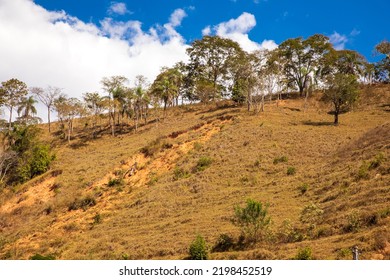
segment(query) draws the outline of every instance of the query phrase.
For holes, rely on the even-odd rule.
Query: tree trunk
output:
[[[50,115],[50,107],[48,107],[48,119],[49,133],[51,132],[51,128]]]
[[[13,108],[11,105],[10,109],[10,113],[9,124],[9,131],[11,131],[12,125],[12,114]]]
[[[334,117],[334,125],[338,126],[337,125],[339,124],[338,119],[339,113],[336,111],[335,110]]]

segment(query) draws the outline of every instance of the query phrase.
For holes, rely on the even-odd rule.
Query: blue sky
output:
[[[356,0],[330,0],[326,1],[284,0],[207,0],[170,0],[158,1],[137,0],[115,1],[118,3],[125,3],[128,12],[123,15],[115,14],[114,18],[121,21],[132,20],[141,21],[144,31],[157,24],[163,24],[175,9],[180,8],[186,10],[187,16],[177,30],[189,44],[194,39],[202,38],[202,29],[209,25],[214,26],[218,24],[240,16],[244,11],[255,16],[257,24],[250,32],[249,36],[253,41],[260,42],[265,39],[273,40],[278,44],[289,38],[301,36],[306,37],[316,33],[320,33],[330,36],[336,32],[346,38],[345,48],[356,50],[365,55],[368,60],[376,60],[372,56],[372,49],[377,43],[386,38],[390,39],[390,29],[389,18],[390,0],[372,0],[368,1]],[[108,15],[107,12],[114,1],[102,0],[36,0],[35,2],[50,10],[62,10],[86,22],[92,22],[96,24]]]
[[[305,38],[316,33],[327,35],[338,49],[351,49],[359,51],[370,61],[378,60],[372,56],[373,47],[383,39],[390,39],[388,16],[390,5],[390,0],[305,1],[301,0],[162,0],[158,1],[138,0],[0,0],[0,60],[3,64],[0,68],[0,81],[16,78],[22,80],[30,87],[59,87],[69,96],[81,98],[83,93],[95,91],[104,94],[100,81],[105,77],[116,75],[123,75],[129,79],[128,85],[133,86],[136,75],[145,75],[151,84],[163,66],[173,66],[177,61],[187,61],[186,50],[191,42],[206,34],[217,35],[237,41],[247,52],[262,48],[273,49],[286,39],[301,36]]]

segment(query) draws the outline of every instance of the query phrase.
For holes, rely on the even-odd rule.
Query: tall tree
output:
[[[148,108],[150,102],[150,98],[148,93],[148,89],[149,85],[146,77],[142,75],[138,75],[137,74],[135,83],[135,87],[133,90],[134,95],[133,96],[133,103],[134,113],[135,129],[137,132],[138,128],[140,119],[143,118],[146,124],[147,120]]]
[[[309,37],[305,40],[301,37],[286,40],[279,45],[278,49],[279,55],[284,61],[284,67],[283,71],[286,78],[287,86],[298,88],[300,95],[302,96],[311,78],[314,78],[319,71],[323,63],[324,57],[327,53],[333,49],[331,44],[329,42],[329,38],[323,35],[316,34]]]
[[[48,122],[49,132],[51,132],[51,122],[50,113],[53,108],[55,99],[59,97],[60,96],[62,91],[61,89],[57,87],[52,87],[50,86],[45,89],[38,87],[34,87],[30,88],[30,92],[34,95],[36,95],[39,100],[47,107],[47,112]]]
[[[389,83],[390,81],[390,42],[386,40],[383,40],[383,41],[376,45],[375,47],[375,51],[374,51],[376,55],[384,55],[383,59],[376,63],[376,76],[378,80],[384,82]]]
[[[27,124],[34,124],[41,121],[41,118],[34,116],[38,113],[37,112],[35,105],[37,102],[32,95],[28,97],[23,97],[21,101],[19,102],[18,106],[17,111],[20,116],[18,119],[20,119],[22,123]]]
[[[80,115],[83,111],[83,107],[80,101],[76,98],[69,98],[64,95],[59,96],[54,102],[54,105],[58,114],[58,116],[60,120],[64,127],[64,121],[68,122],[67,123],[67,138],[68,142],[70,142],[72,133],[73,133],[74,124],[74,120],[76,116]]]
[[[167,106],[174,104],[179,95],[182,78],[180,71],[176,68],[163,68],[160,74],[156,78],[151,87],[151,94],[159,98],[163,102],[164,118],[165,116]]]
[[[334,75],[329,75],[327,78],[327,85],[324,94],[323,99],[326,101],[331,102],[334,108],[334,124],[338,126],[339,120],[339,114],[347,111],[352,108],[353,103],[357,100],[358,96],[358,83],[355,75],[342,73],[337,73]]]
[[[108,98],[109,102],[109,114],[111,130],[112,135],[115,136],[115,127],[116,115],[119,108],[120,103],[119,101],[122,96],[124,91],[125,85],[124,85],[128,80],[126,77],[122,76],[113,76],[109,77],[104,77],[101,81],[102,86],[103,84],[103,89],[109,94],[107,98]]]
[[[12,124],[12,118],[13,110],[28,93],[27,85],[23,82],[17,79],[14,79],[14,78],[2,83],[2,85],[0,88],[0,92],[1,100],[2,98],[4,104],[9,110],[9,125],[8,129],[11,130]]]
[[[197,93],[202,90],[206,89],[206,92],[211,95],[206,99],[210,100],[214,100],[224,95],[227,88],[228,82],[227,84],[230,63],[229,62],[233,57],[237,56],[241,52],[243,52],[239,44],[229,39],[222,38],[217,36],[206,36],[199,40],[195,40],[187,50],[190,59],[189,64],[190,77]]]

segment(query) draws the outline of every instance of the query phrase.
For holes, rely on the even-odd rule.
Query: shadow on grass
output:
[[[334,122],[320,122],[306,121],[301,122],[305,125],[314,126],[334,126]]]

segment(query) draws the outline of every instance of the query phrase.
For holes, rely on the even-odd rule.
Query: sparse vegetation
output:
[[[208,258],[208,248],[207,244],[205,240],[202,235],[197,235],[195,239],[191,244],[189,248],[189,255],[191,260],[207,260]]]
[[[305,248],[300,248],[294,259],[299,260],[313,260],[312,251],[310,247],[303,247]]]
[[[282,157],[278,157],[273,160],[273,164],[284,163],[288,162],[288,158],[285,156],[280,156]]]
[[[307,191],[308,191],[309,187],[310,186],[306,183],[303,184],[298,187],[298,189],[303,196]]]
[[[241,231],[242,236],[249,242],[256,242],[263,239],[266,234],[271,221],[271,219],[268,214],[268,205],[264,205],[260,202],[250,199],[248,199],[246,203],[246,207],[244,208],[237,205],[234,209],[234,216],[232,220],[233,224],[239,227]]]
[[[211,165],[213,161],[210,157],[206,156],[202,156],[198,161],[195,168],[195,171],[199,172],[203,171]]]
[[[319,102],[321,92],[313,92],[308,101],[309,106],[303,115],[303,102],[296,93],[290,93],[291,99],[284,95],[278,106],[267,98],[263,115],[247,114],[246,109],[234,105],[222,106],[196,104],[166,109],[164,121],[153,121],[161,112],[149,107],[147,123],[140,121],[135,133],[133,120],[119,114],[117,106],[114,138],[106,115],[96,116],[97,123],[92,129],[90,117],[75,120],[70,146],[58,137],[59,122],[51,123],[52,133],[48,133],[46,125],[42,125],[39,139],[53,147],[57,159],[49,164],[52,169],[23,184],[10,186],[4,184],[0,190],[1,232],[0,259],[27,259],[37,251],[44,256],[52,254],[58,259],[115,259],[125,257],[129,259],[188,259],[190,240],[195,230],[212,242],[212,259],[278,259],[295,258],[300,246],[312,248],[316,259],[351,259],[346,251],[355,241],[363,251],[362,258],[388,258],[385,230],[389,225],[390,210],[387,204],[389,196],[387,183],[390,175],[387,149],[390,129],[387,118],[388,86],[372,86],[370,103],[362,111],[359,106],[366,106],[364,94],[353,111],[344,115],[341,127],[329,126],[326,105]],[[226,212],[244,198],[251,197],[253,201],[269,201],[271,205],[262,204],[262,210],[267,209],[264,229],[253,236],[236,223],[231,223],[232,213]],[[364,164],[367,177],[358,178],[359,167]],[[286,170],[289,165],[297,170],[294,176],[286,176]],[[161,139],[154,149],[151,144],[157,139]],[[169,137],[174,132],[181,132],[174,138]],[[139,151],[144,147],[148,147],[146,154]],[[266,223],[271,213],[273,222]],[[198,127],[200,116],[204,123]],[[358,214],[356,219],[353,214],[354,208]],[[317,207],[310,207],[310,200]],[[239,208],[244,209],[248,206],[244,204]]]
[[[76,199],[72,202],[70,203],[68,207],[68,211],[83,209],[84,211],[90,207],[95,206],[96,204],[96,199],[89,195],[85,197],[80,199]]]
[[[287,167],[287,175],[291,176],[289,175],[295,175],[296,173],[296,168],[291,166]]]

